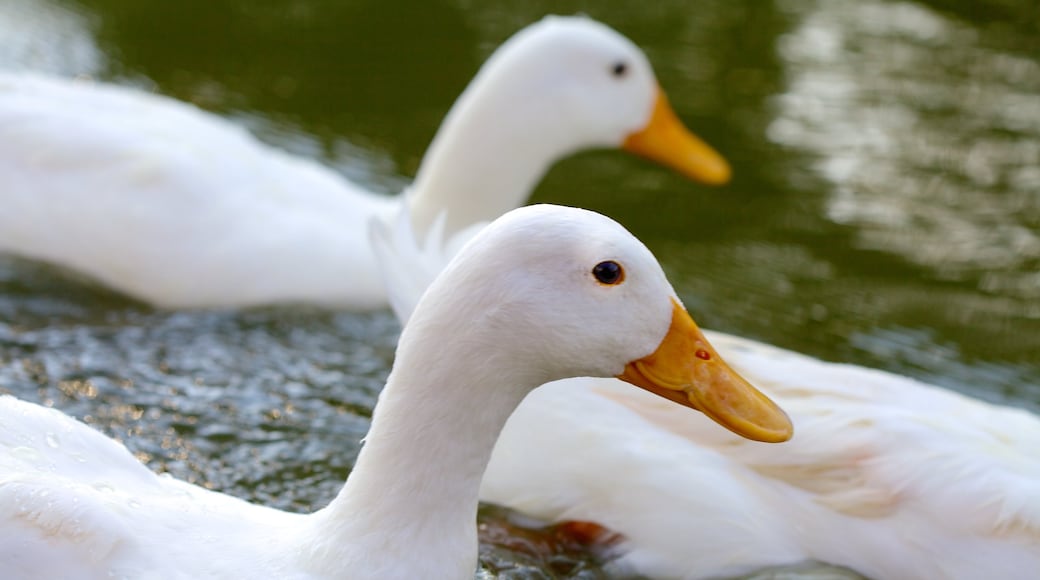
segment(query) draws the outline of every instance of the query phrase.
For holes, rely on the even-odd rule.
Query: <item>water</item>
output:
[[[835,0],[604,2],[414,2],[407,7],[384,2],[308,0],[265,6],[243,1],[7,0],[0,4],[0,65],[98,77],[154,89],[201,105],[248,126],[269,142],[325,162],[372,189],[391,192],[407,183],[443,114],[489,52],[512,32],[547,12],[585,12],[618,28],[646,49],[680,116],[733,162],[736,179],[723,189],[702,189],[655,167],[613,152],[588,153],[563,162],[552,171],[533,199],[588,207],[618,218],[655,250],[690,310],[702,325],[825,358],[896,371],[989,400],[1040,411],[1040,73],[1037,9],[1028,0],[899,2]],[[125,442],[149,466],[188,480],[283,509],[306,511],[328,502],[348,473],[392,357],[398,328],[389,313],[351,314],[304,308],[273,308],[242,312],[170,313],[156,311],[49,268],[8,259],[0,261],[0,390],[59,407]],[[596,559],[560,546],[562,563],[532,560],[522,551],[485,546],[486,564],[504,577],[597,577]],[[481,516],[492,525],[514,525],[513,517],[490,510]],[[529,532],[508,528],[515,545]]]

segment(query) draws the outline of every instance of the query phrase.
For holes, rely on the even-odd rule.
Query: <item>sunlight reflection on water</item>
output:
[[[779,42],[789,74],[787,91],[777,99],[778,116],[768,134],[775,142],[813,152],[816,172],[832,184],[826,215],[837,223],[855,226],[862,247],[890,252],[932,269],[939,278],[973,281],[980,290],[1031,299],[1040,297],[1040,165],[1040,62],[979,45],[974,29],[919,5],[878,2],[820,2],[816,11]],[[1036,307],[1026,314],[1040,317]]]

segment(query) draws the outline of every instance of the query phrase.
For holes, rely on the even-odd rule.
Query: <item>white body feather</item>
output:
[[[263,304],[274,301],[296,301],[376,307],[386,302],[371,252],[366,251],[366,224],[372,216],[390,212],[396,205],[393,199],[359,190],[333,172],[309,160],[296,158],[264,145],[245,130],[189,105],[121,87],[88,82],[74,82],[23,73],[0,76],[0,243],[0,251],[52,262],[88,275],[105,284],[158,305],[195,307]]]
[[[628,537],[621,563],[653,578],[703,578],[741,574],[764,567],[813,560],[845,566],[872,578],[891,580],[1014,578],[1040,570],[1040,419],[1026,411],[992,405],[910,379],[875,370],[826,362],[736,337],[706,333],[723,358],[788,412],[795,426],[795,438],[779,447],[741,440],[689,409],[670,408],[657,398],[625,389],[618,380],[566,379],[534,391],[510,419],[495,450],[481,489],[481,498],[551,520],[586,520],[600,523]]]

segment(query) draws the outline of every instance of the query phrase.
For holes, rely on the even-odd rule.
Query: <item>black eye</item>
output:
[[[601,283],[605,285],[615,285],[621,283],[624,279],[624,270],[616,261],[605,261],[595,265],[592,271],[595,278]]]
[[[611,72],[614,76],[619,78],[625,76],[626,72],[627,74],[628,67],[626,63],[622,61],[619,61],[612,65]]]

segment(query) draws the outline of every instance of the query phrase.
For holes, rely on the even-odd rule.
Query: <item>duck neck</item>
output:
[[[413,320],[402,337],[397,361],[375,410],[371,427],[353,471],[338,497],[315,518],[320,529],[314,530],[329,567],[351,565],[356,577],[367,577],[357,569],[359,558],[363,567],[373,566],[377,577],[399,577],[471,578],[477,561],[476,515],[480,483],[497,439],[507,419],[526,394],[544,380],[516,364],[510,372],[509,357],[478,351],[486,341],[461,340],[445,341],[421,332],[407,333],[422,322]],[[402,575],[414,564],[416,573]],[[379,569],[394,573],[380,576]]]
[[[445,212],[445,230],[446,238],[472,224],[490,221],[524,203],[553,163],[578,149],[559,123],[545,128],[535,121],[552,117],[554,113],[541,110],[541,99],[508,97],[517,91],[508,86],[508,79],[498,79],[498,75],[480,74],[460,97],[447,116],[424,157],[408,198],[409,210],[418,239],[422,240],[439,214]]]

